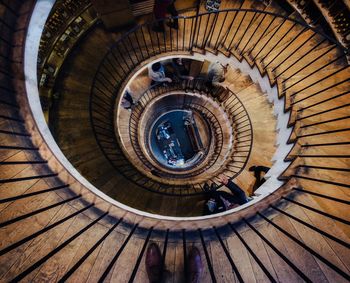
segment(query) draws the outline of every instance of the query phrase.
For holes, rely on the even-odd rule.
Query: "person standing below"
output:
[[[224,83],[228,68],[229,64],[223,65],[217,61],[211,63],[208,68],[207,82],[207,86],[210,88],[212,88],[215,86],[220,86],[223,81]]]
[[[132,97],[129,89],[128,88],[125,92],[121,102],[121,104],[123,107],[125,109],[129,111],[131,111],[131,110],[135,104]]]
[[[151,243],[147,248],[145,261],[146,271],[149,281],[149,283],[160,283],[164,282],[163,275],[165,267],[160,250],[159,246],[155,243]],[[194,245],[188,254],[187,259],[186,271],[185,276],[185,283],[199,283],[201,279],[203,271],[203,266],[200,251]]]
[[[159,62],[157,62],[148,67],[148,73],[149,77],[152,81],[151,82],[151,86],[155,85],[157,83],[166,82],[171,83],[172,81],[172,79],[166,76],[164,66]]]
[[[164,24],[164,20],[161,20],[165,18],[167,13],[168,13],[173,17],[177,17],[178,13],[175,7],[175,0],[155,0],[154,11],[153,9],[154,15],[156,20],[158,20],[156,24],[152,27],[152,30],[156,32],[163,32],[165,31]],[[178,19],[176,18],[171,22],[167,23],[168,26],[175,29],[178,29]]]

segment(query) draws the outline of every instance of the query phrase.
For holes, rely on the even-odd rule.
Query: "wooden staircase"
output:
[[[283,177],[289,180],[284,189],[286,194],[282,195],[281,189],[264,201],[271,205],[256,204],[253,210],[206,219],[170,220],[151,217],[111,204],[78,183],[54,157],[46,143],[42,140],[28,108],[24,83],[23,64],[23,52],[26,30],[34,1],[2,0],[0,4],[1,45],[0,100],[0,281],[7,282],[67,281],[74,282],[147,282],[144,260],[146,246],[151,242],[159,243],[167,270],[164,277],[166,282],[184,282],[185,259],[190,247],[194,245],[200,249],[205,270],[201,282],[348,282],[350,273],[349,250],[349,154],[349,136],[346,121],[349,111],[348,100],[348,65],[344,56],[328,66],[329,58],[325,55],[301,71],[296,78],[287,79],[287,85],[277,80],[281,96],[287,98],[286,92],[303,100],[291,105],[291,126],[294,126],[293,149],[287,158],[293,161],[292,165]],[[300,58],[300,67],[308,65],[316,56],[302,47],[296,53],[296,58]],[[267,47],[259,56],[263,61],[254,61],[263,71],[263,64],[268,64],[264,57],[271,49]],[[281,56],[287,57],[291,50],[282,48]],[[292,62],[280,60],[286,68]],[[277,63],[271,63],[268,68],[277,68]],[[281,79],[285,80],[289,77],[282,74]],[[337,54],[341,55],[341,49],[337,48]],[[270,73],[270,80],[276,80]],[[314,95],[310,101],[308,95]],[[300,83],[290,86],[302,79]]]

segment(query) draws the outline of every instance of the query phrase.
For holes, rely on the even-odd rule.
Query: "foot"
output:
[[[187,270],[188,270],[187,278],[187,282],[192,283],[198,283],[200,279],[203,270],[203,266],[200,253],[198,249],[195,247],[193,247],[188,256],[188,266]]]
[[[150,283],[158,283],[161,281],[162,269],[162,259],[160,250],[157,244],[153,243],[151,243],[148,247],[146,254],[145,265],[146,265],[146,269],[149,280]]]

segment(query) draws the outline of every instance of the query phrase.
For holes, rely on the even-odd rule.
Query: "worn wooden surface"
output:
[[[99,216],[101,212],[89,209],[0,256],[0,280],[7,282],[48,254]],[[42,191],[60,183],[55,177],[0,183],[0,223],[10,220],[71,197],[72,193],[69,187],[56,191],[52,191],[4,202],[8,198]],[[309,278],[315,282],[348,282],[344,278],[309,252],[259,216],[247,220],[287,258]],[[100,238],[115,222],[115,218],[101,220],[35,269],[23,279],[27,282],[58,281]],[[349,253],[348,247],[328,238],[283,214],[271,209],[262,213],[280,227],[347,274],[350,270]],[[88,204],[78,199],[0,228],[0,251],[6,248],[75,212]],[[74,282],[96,282],[100,277],[132,229],[130,222],[124,221],[86,259],[67,281]],[[300,187],[311,192],[349,201],[348,184],[348,171],[302,167],[287,173],[295,175]],[[272,276],[279,282],[304,282],[295,272],[263,239],[244,223],[237,223],[237,230]],[[348,244],[350,235],[348,225],[285,200],[280,200],[278,208],[332,235]],[[303,147],[293,165],[306,165],[345,169],[349,168],[348,157],[331,157],[335,155],[345,155],[348,151],[348,144],[339,146]],[[266,276],[235,234],[227,231],[222,236],[232,258],[243,278],[249,282],[267,282]],[[127,282],[134,267],[147,233],[136,230],[106,279],[117,282]],[[238,282],[213,231],[209,230],[205,234],[205,241],[210,260],[218,282]],[[181,232],[170,236],[165,263],[167,271],[166,282],[183,282],[184,254]],[[298,191],[288,197],[318,210],[349,221],[348,204]],[[22,164],[10,165],[0,164],[0,180],[32,176],[49,173],[51,168],[45,164]],[[0,149],[2,162],[30,161],[42,159],[39,152],[19,149]],[[348,141],[348,131],[336,133],[301,137],[298,141],[299,145]],[[196,230],[194,235],[187,235],[187,252],[193,244],[200,250],[204,266],[203,282],[211,282],[209,271],[202,244]],[[14,136],[0,133],[1,145],[22,146],[32,146],[30,138]],[[320,131],[345,129],[346,124],[329,122],[317,127],[302,130],[302,135]],[[345,117],[347,108],[341,108],[316,119],[306,118],[295,123],[313,123],[334,117]],[[301,117],[347,103],[348,99],[334,100],[326,102],[328,106],[303,111]],[[24,129],[15,122],[0,118],[0,129],[12,132]],[[143,257],[134,282],[147,282]],[[16,111],[9,109],[7,104],[0,103],[1,114],[18,115]],[[21,1],[2,1],[0,12],[5,11],[3,3],[17,9]],[[156,235],[150,240],[157,242],[163,251],[164,237]],[[340,89],[328,93],[332,96],[349,89],[347,84]],[[329,81],[330,84],[349,75],[345,72]],[[10,97],[1,92],[1,100],[11,101]],[[327,86],[322,84],[311,87],[316,91]],[[148,219],[139,220],[141,227]],[[299,105],[308,106],[308,99]],[[321,58],[323,65],[329,58]],[[181,227],[181,222],[177,222],[174,227]],[[338,185],[323,181],[339,182]],[[335,69],[342,65],[334,65],[331,69]],[[325,92],[322,99],[329,98]],[[306,80],[301,85],[307,86]],[[314,178],[309,180],[304,177]],[[291,62],[285,62],[286,66]]]

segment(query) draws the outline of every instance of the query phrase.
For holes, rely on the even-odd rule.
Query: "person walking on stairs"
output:
[[[208,88],[211,89],[216,86],[222,86],[222,84],[225,80],[229,65],[228,64],[224,65],[223,65],[218,61],[211,63],[208,68],[207,81],[206,83]]]
[[[186,67],[182,59],[183,58],[173,58],[172,61],[172,66],[174,70],[174,73],[173,78],[175,81],[186,80],[193,80],[194,78],[194,77],[189,75],[190,72],[189,71]]]
[[[175,0],[155,0],[154,10],[153,10],[155,18],[156,18],[157,22],[152,28],[153,31],[158,32],[165,32],[164,24],[164,20],[161,20],[165,18],[167,13],[168,13],[173,17],[177,17],[178,13],[175,7]],[[178,25],[178,19],[176,18],[171,22],[167,23],[168,26],[177,30],[179,26]]]
[[[270,168],[265,166],[251,166],[249,169],[250,172],[254,172],[254,175],[256,179],[254,184],[253,187],[253,192],[255,192],[261,185],[265,183],[266,179],[262,176],[262,173],[266,173],[265,174],[268,172]]]
[[[204,215],[216,214],[239,206],[247,203],[250,199],[242,189],[236,184],[229,180],[226,176],[222,175],[220,179],[222,184],[226,186],[231,192],[231,194],[227,192],[223,191],[218,191],[215,185],[212,184],[211,188],[208,193],[208,197],[205,203],[204,210]],[[204,190],[209,187],[204,185]]]
[[[121,102],[121,104],[123,107],[125,109],[129,111],[134,107],[135,103],[132,97],[131,93],[129,89],[128,88],[125,92]]]
[[[172,81],[172,79],[168,76],[167,75],[164,67],[162,63],[160,62],[156,62],[148,67],[148,75],[151,80],[151,86],[152,86],[158,83],[171,83]]]
[[[227,187],[231,191],[232,195],[224,191],[217,191],[216,184],[212,183],[210,187],[207,183],[204,186],[204,191],[208,193],[208,196],[204,208],[204,215],[216,214],[239,206],[246,203],[253,198],[247,196],[243,190],[237,185],[230,180],[225,176],[221,176],[221,183]],[[262,175],[262,173],[267,173],[270,168],[265,166],[251,166],[249,169],[250,172],[254,172],[255,180],[253,187],[253,192],[259,188],[266,180]]]
[[[163,279],[163,274],[165,267],[164,267],[162,258],[159,246],[155,243],[151,243],[147,249],[145,262],[147,275],[150,283],[161,283]],[[185,269],[188,272],[185,274],[186,282],[189,283],[199,283],[201,275],[203,270],[203,266],[199,250],[195,247],[193,247],[188,255],[187,265]]]

